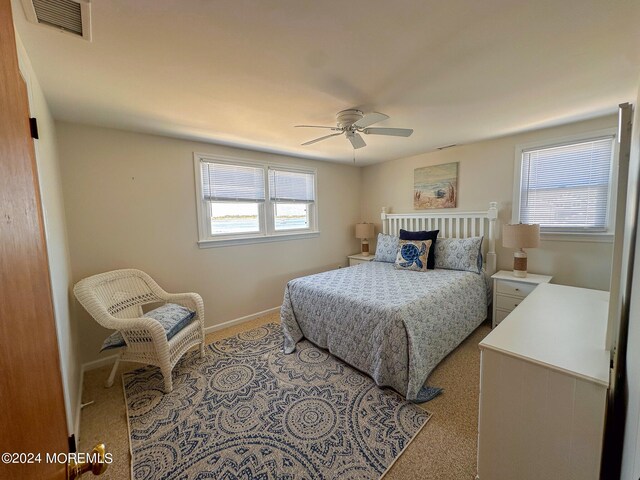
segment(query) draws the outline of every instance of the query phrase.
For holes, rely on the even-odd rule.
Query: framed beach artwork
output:
[[[458,162],[450,163],[414,169],[414,209],[420,210],[424,209],[453,208],[457,206],[457,192]]]

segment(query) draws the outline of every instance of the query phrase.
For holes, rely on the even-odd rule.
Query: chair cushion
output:
[[[158,321],[164,328],[167,336],[167,340],[169,340],[185,327],[195,317],[195,312],[191,311],[185,307],[176,304],[168,303],[159,307],[144,314],[144,318],[152,318]],[[101,351],[126,346],[124,339],[118,330],[104,340]]]

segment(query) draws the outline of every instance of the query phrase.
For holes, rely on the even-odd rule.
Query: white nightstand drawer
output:
[[[352,254],[354,255],[349,255],[348,258],[349,266],[352,266],[373,261],[374,257],[374,255],[365,255],[367,256],[360,254]]]
[[[496,309],[496,317],[493,321],[493,324],[496,326],[510,314],[512,312],[504,310]]]
[[[349,265],[352,266],[357,265],[362,263],[366,263],[370,261],[371,260],[365,260],[349,258]]]
[[[537,285],[533,284],[522,283],[513,281],[502,280],[497,283],[497,293],[502,294],[517,296],[523,298],[525,297],[535,289]]]
[[[510,312],[518,306],[521,302],[523,298],[517,298],[506,296],[500,295],[496,295],[496,308],[502,310]]]

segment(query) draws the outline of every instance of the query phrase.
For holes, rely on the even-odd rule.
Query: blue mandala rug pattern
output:
[[[123,378],[131,442],[133,479],[201,479],[246,480],[379,479],[393,463],[430,418],[430,414],[390,389],[380,389],[368,377],[306,341],[300,342],[295,355],[283,355],[282,350],[282,332],[279,324],[272,323],[210,345],[203,360],[194,354],[185,356],[174,370],[174,391],[164,395],[162,376],[157,368],[146,367],[125,374]]]

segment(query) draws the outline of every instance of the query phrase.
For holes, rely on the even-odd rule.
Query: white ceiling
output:
[[[93,43],[27,22],[19,0],[13,0],[15,23],[56,119],[195,139],[310,158],[352,162],[353,149],[347,139],[339,136],[304,148],[299,144],[329,132],[292,127],[297,124],[334,125],[337,111],[352,107],[385,113],[392,118],[375,126],[414,128],[411,138],[364,136],[368,146],[356,151],[357,164],[368,164],[425,152],[449,144],[459,144],[615,112],[618,103],[635,100],[640,79],[640,0],[319,0],[93,0],[92,5]]]

